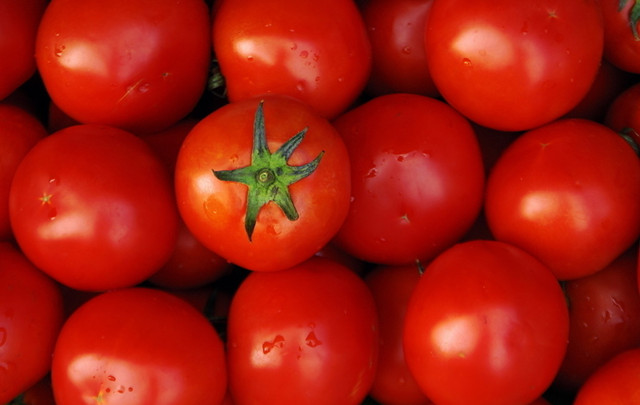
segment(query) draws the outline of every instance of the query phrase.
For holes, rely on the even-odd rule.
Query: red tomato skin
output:
[[[425,43],[429,69],[436,86],[445,100],[471,120],[481,125],[505,131],[527,130],[549,122],[565,114],[585,96],[595,78],[603,52],[603,24],[599,6],[595,0],[515,2],[509,0],[468,2],[461,0],[435,0],[431,8],[425,31]]]
[[[171,183],[164,166],[144,141],[130,133],[113,127],[87,124],[66,128],[43,139],[30,150],[19,165],[11,185],[9,205],[11,222],[16,240],[28,258],[41,269],[61,283],[79,290],[98,291],[135,285],[145,280],[168,260],[176,240],[178,217]]]
[[[372,69],[366,88],[367,93],[374,96],[397,92],[418,94],[435,97],[439,94],[428,71],[427,58],[424,43],[424,30],[432,0],[371,0],[361,3],[361,11],[372,47]]]
[[[638,291],[637,270],[638,252],[634,247],[623,254],[608,266],[594,274],[565,282],[564,289],[569,304],[570,316],[570,333],[566,356],[554,382],[554,386],[568,392],[575,392],[597,368],[622,351],[636,347],[640,341],[640,295]]]
[[[636,1],[625,1],[597,0],[601,7],[604,23],[604,58],[621,69],[633,73],[640,73],[640,43],[634,36],[630,19],[631,8],[635,5]]]
[[[333,118],[348,108],[362,92],[371,70],[371,48],[361,16],[352,0],[327,0],[320,2],[309,0],[222,0],[214,8],[212,36],[214,51],[226,84],[227,95],[230,101],[237,101],[269,94],[280,94],[294,97],[309,105],[321,115],[327,118]]]
[[[640,372],[640,348],[635,348],[623,352],[617,355],[594,372],[581,387],[573,403],[575,405],[604,405],[635,404],[640,402],[640,386],[637,381],[637,377]]]
[[[408,94],[391,94],[378,97],[342,115],[333,122],[345,141],[350,154],[351,166],[351,201],[347,218],[334,239],[336,245],[348,253],[365,261],[388,265],[408,265],[418,261],[426,262],[459,240],[472,225],[481,209],[484,185],[484,172],[481,153],[476,136],[468,121],[449,106],[438,100],[424,96]]]
[[[296,167],[314,160],[324,150],[324,154],[316,170],[309,176],[288,186],[299,216],[298,220],[289,220],[275,203],[264,204],[257,218],[257,224],[250,241],[244,226],[247,201],[247,186],[240,183],[219,180],[212,174],[212,170],[227,170],[248,166],[251,161],[252,139],[254,115],[260,99],[237,101],[217,110],[199,122],[189,134],[182,145],[176,166],[175,184],[179,211],[186,225],[202,244],[234,264],[254,271],[277,271],[299,264],[315,254],[335,235],[347,215],[350,187],[350,174],[349,156],[343,140],[331,124],[308,107],[292,98],[280,96],[264,97],[264,115],[268,148],[273,152],[291,137],[307,126],[308,130],[302,142],[290,157],[289,164]]]
[[[532,402],[541,395],[551,383],[560,365],[566,349],[569,322],[567,308],[561,288],[549,269],[526,252],[502,242],[477,240],[456,245],[443,253],[427,266],[410,299],[406,315],[403,341],[407,364],[425,394],[436,404],[489,404],[494,405]]]
[[[205,89],[211,52],[209,11],[202,0],[190,0],[177,3],[169,0],[123,0],[109,3],[93,0],[56,0],[49,3],[39,27],[36,43],[36,59],[38,68],[49,95],[60,109],[78,122],[111,125],[136,133],[154,132],[168,127],[187,115],[197,103]]]
[[[0,54],[5,55],[0,61],[0,70],[3,74],[0,78],[0,100],[4,100],[29,79],[36,72],[36,63],[34,55],[36,35],[41,17],[47,5],[47,0],[24,0],[20,1],[0,1]]]
[[[485,210],[489,227],[496,239],[511,243],[527,251],[549,266],[559,279],[567,280],[592,274],[609,264],[636,241],[640,232],[640,211],[637,206],[640,199],[640,161],[626,142],[606,126],[585,120],[568,119],[558,121],[525,133],[512,143],[498,161],[488,179],[485,202]]]
[[[102,293],[84,304],[69,317],[62,329],[53,353],[52,382],[56,403],[61,405],[107,403],[115,405],[129,405],[147,403],[160,405],[187,404],[221,404],[226,390],[227,376],[223,343],[215,330],[197,310],[181,299],[163,291],[138,287],[133,287]]]
[[[606,114],[604,124],[619,133],[624,133],[631,137],[631,140],[640,146],[640,84],[637,83],[630,86],[620,93],[612,102],[609,106]]]
[[[62,295],[56,284],[38,269],[13,245],[8,242],[0,242],[0,403],[7,403],[15,397],[35,384],[49,372],[51,365],[51,357],[56,339],[64,318]]]
[[[227,347],[231,395],[236,405],[266,403],[277,403],[281,405],[315,404],[356,405],[362,402],[371,386],[376,369],[379,339],[378,319],[374,300],[364,281],[351,270],[340,264],[324,258],[313,258],[300,265],[278,272],[253,272],[241,284],[232,301],[228,321],[228,334]]]
[[[35,116],[20,108],[3,102],[0,106],[0,240],[9,241],[13,236],[9,216],[9,192],[12,180],[18,165],[27,152],[41,139],[46,136],[47,132],[43,125]]]
[[[411,295],[420,278],[419,266],[413,265],[408,266],[378,266],[365,275],[365,280],[372,293],[378,309],[380,328],[380,348],[376,375],[369,395],[380,403],[387,405],[425,405],[431,403],[419,387],[406,363],[402,340],[405,316]]]

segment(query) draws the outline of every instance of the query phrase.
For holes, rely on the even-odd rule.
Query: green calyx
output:
[[[303,129],[292,137],[273,153],[268,150],[264,121],[263,102],[261,100],[256,111],[253,129],[253,146],[250,165],[241,168],[230,170],[212,170],[218,180],[243,183],[248,186],[247,203],[245,217],[245,229],[251,242],[259,211],[266,204],[272,201],[280,207],[287,218],[292,221],[298,219],[299,215],[293,203],[289,190],[290,185],[312,174],[317,168],[324,153],[324,150],[312,161],[301,166],[289,166],[288,160],[305,136],[307,128]]]
[[[633,4],[629,12],[629,16],[628,16],[630,28],[634,37],[635,41],[640,41],[640,34],[638,33],[637,24],[640,17],[640,4],[634,0],[632,0]],[[625,7],[629,0],[618,0],[618,11],[622,11]]]

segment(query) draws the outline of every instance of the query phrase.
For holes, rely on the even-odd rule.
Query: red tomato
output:
[[[12,233],[9,216],[9,192],[12,180],[18,165],[27,152],[42,138],[46,136],[47,132],[41,122],[34,116],[21,108],[7,104],[0,104],[0,240],[8,240],[12,238]]]
[[[294,97],[306,103],[324,117],[332,118],[348,108],[362,92],[371,70],[371,48],[361,16],[352,0],[325,0],[321,2],[313,0],[223,0],[218,2],[214,15],[212,36],[215,55],[225,79],[227,94],[231,102],[269,94],[281,94]]]
[[[638,32],[638,14],[640,11],[640,5],[634,0],[597,0],[601,7],[604,23],[604,57],[610,62],[621,69],[634,73],[640,73],[640,35]]]
[[[413,265],[399,267],[389,266],[375,268],[365,276],[365,280],[372,293],[378,309],[380,328],[380,349],[376,376],[369,394],[373,398],[384,405],[422,405],[431,404],[416,382],[407,365],[402,342],[406,311],[412,293],[420,278],[419,266]]]
[[[569,303],[570,317],[570,332],[567,353],[555,381],[554,386],[570,392],[575,392],[596,369],[617,354],[623,351],[637,346],[640,341],[640,295],[638,291],[637,270],[638,253],[635,247],[621,256],[604,269],[586,277],[567,281],[563,286]]]
[[[229,315],[227,347],[230,389],[235,405],[276,403],[282,405],[328,405],[360,404],[371,387],[376,369],[378,346],[378,319],[374,300],[364,281],[343,265],[324,258],[314,258],[290,269],[275,272],[253,272],[241,284],[232,301]]]
[[[34,385],[48,373],[51,365],[51,357],[56,339],[64,318],[61,292],[53,281],[36,268],[12,245],[7,242],[0,242],[0,403],[4,404]]]
[[[53,278],[75,289],[96,291],[135,285],[146,279],[168,260],[176,240],[178,220],[173,191],[165,168],[149,147],[142,140],[128,132],[112,127],[88,124],[66,128],[43,139],[28,152],[18,167],[11,187],[9,205],[11,222],[15,237],[27,257]]]
[[[333,122],[343,138],[350,153],[352,182],[351,202],[347,218],[335,239],[336,244],[345,251],[363,260],[379,264],[400,265],[412,264],[417,261],[427,261],[460,239],[472,225],[478,214],[482,203],[484,180],[483,164],[478,142],[470,125],[462,116],[445,103],[425,96],[405,94],[393,94],[378,97],[347,112]]]
[[[229,104],[215,111],[201,121],[187,136],[180,151],[176,167],[175,184],[179,208],[186,225],[201,243],[231,262],[251,270],[268,271],[285,269],[299,263],[312,256],[333,237],[343,222],[348,209],[350,185],[349,158],[343,140],[331,124],[302,103],[287,97],[271,96],[262,99],[245,100]]]
[[[211,51],[209,10],[202,0],[189,0],[178,2],[167,0],[124,0],[105,2],[98,0],[52,0],[47,8],[41,22],[36,41],[36,63],[49,95],[60,109],[79,122],[114,125],[137,133],[156,131],[170,126],[189,113],[197,103],[205,88],[209,68]]]
[[[8,405],[55,405],[51,383],[49,375],[48,375],[29,388],[22,394]]]
[[[605,267],[635,242],[640,234],[640,211],[637,206],[640,199],[640,161],[626,142],[609,128],[593,122],[579,119],[568,119],[555,122],[523,134],[510,145],[495,165],[487,183],[485,210],[489,227],[496,239],[511,243],[527,251],[549,266],[559,279],[573,279],[591,274]]]
[[[627,88],[616,97],[609,106],[605,118],[605,124],[632,142],[631,145],[635,144],[636,148],[640,146],[640,82]],[[635,153],[640,153],[637,149]]]
[[[640,348],[636,348],[625,351],[619,354],[595,371],[582,386],[577,395],[573,404],[576,405],[609,405],[632,404],[640,403],[640,386],[638,383],[638,376],[640,373]]]
[[[510,131],[526,130],[554,120],[571,110],[587,93],[597,73],[603,50],[603,24],[599,6],[595,0],[543,0],[531,2],[516,2],[509,0],[489,0],[468,2],[464,0],[434,0],[426,26],[425,38],[429,69],[436,86],[444,98],[464,115],[483,126]]]
[[[432,0],[367,0],[362,3],[361,12],[372,46],[372,68],[367,87],[367,92],[373,96],[396,92],[401,92],[437,96],[438,92],[432,80],[428,70],[424,39],[424,29]]]
[[[204,316],[187,303],[165,292],[137,287],[104,293],[90,300],[73,313],[64,325],[57,341],[53,355],[52,380],[55,399],[57,404],[97,404],[106,403],[113,405],[152,404],[156,405],[189,404],[221,404],[228,383],[223,342]]]
[[[526,404],[541,396],[553,380],[565,353],[569,326],[568,312],[562,291],[552,272],[544,265],[527,253],[506,243],[493,241],[473,241],[456,245],[443,253],[427,266],[411,297],[405,318],[404,345],[406,361],[416,380],[428,397],[437,404]]]
[[[30,78],[36,72],[36,62],[34,56],[35,43],[39,22],[47,4],[47,0],[23,0],[19,1],[3,0],[0,4],[0,53],[5,56],[0,60],[0,100],[4,99],[11,94]]]

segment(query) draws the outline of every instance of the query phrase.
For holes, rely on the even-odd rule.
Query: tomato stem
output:
[[[629,144],[637,156],[640,156],[640,146],[638,143],[638,139],[640,139],[640,135],[632,128],[628,127],[622,129],[618,134]]]
[[[312,162],[299,166],[289,166],[288,160],[304,138],[308,128],[303,129],[281,145],[279,149],[272,154],[269,150],[267,144],[263,108],[264,101],[260,101],[255,115],[253,133],[253,147],[250,165],[232,170],[212,170],[214,175],[222,181],[230,181],[242,183],[248,186],[247,203],[245,217],[245,229],[251,242],[259,211],[266,204],[272,201],[280,207],[288,219],[292,221],[298,219],[299,215],[293,203],[288,186],[312,174],[317,168],[324,153],[323,150]]]
[[[635,40],[640,42],[640,34],[638,33],[637,26],[638,21],[640,18],[640,4],[633,0],[633,4],[629,12],[628,21],[629,19],[629,25]],[[622,11],[628,2],[628,0],[619,0],[618,5],[618,12]]]

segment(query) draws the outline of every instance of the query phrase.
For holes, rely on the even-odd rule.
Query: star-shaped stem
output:
[[[290,185],[312,174],[317,168],[324,153],[324,150],[312,161],[301,166],[289,166],[288,160],[305,136],[307,128],[303,129],[283,144],[273,154],[268,149],[264,122],[263,101],[261,101],[256,111],[253,130],[253,146],[250,165],[241,168],[230,170],[212,170],[214,175],[220,180],[238,182],[248,186],[247,203],[245,217],[245,228],[250,242],[255,227],[258,214],[261,208],[270,201],[275,202],[282,210],[288,219],[292,221],[298,219],[299,215],[293,203],[289,190]]]

